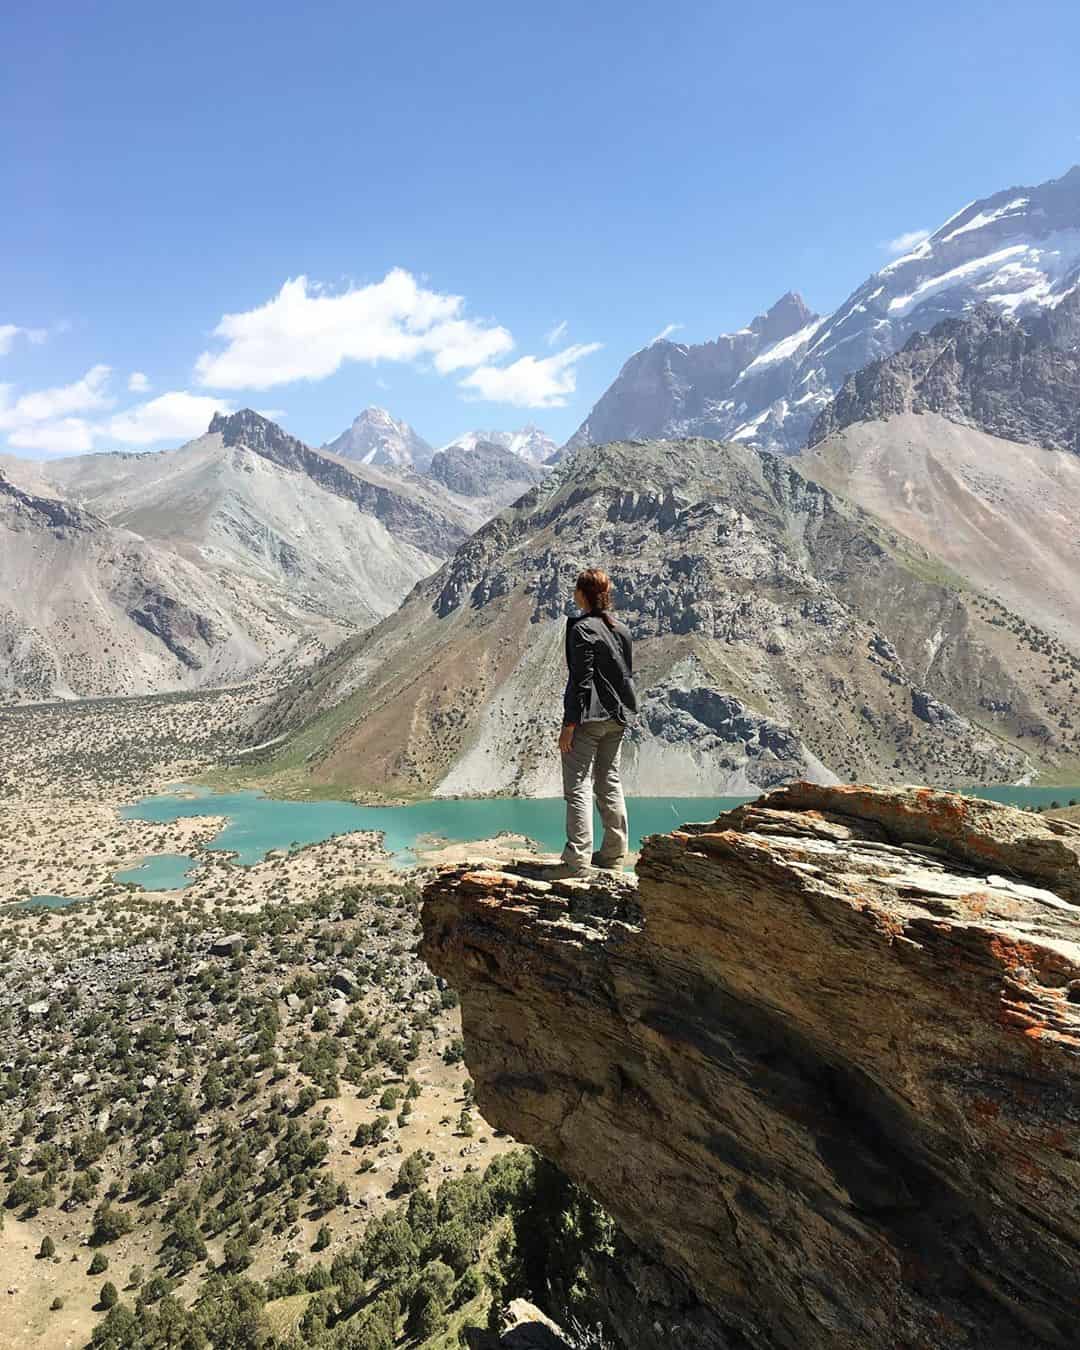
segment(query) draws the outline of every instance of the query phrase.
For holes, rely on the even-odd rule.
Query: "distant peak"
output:
[[[794,334],[818,317],[806,304],[800,294],[790,290],[783,295],[762,315],[758,315],[749,326],[751,330],[759,335],[766,344],[771,344]]]

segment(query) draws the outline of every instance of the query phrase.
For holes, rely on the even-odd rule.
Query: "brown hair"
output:
[[[614,626],[609,612],[612,607],[612,590],[610,578],[606,572],[599,568],[588,568],[579,573],[576,584],[587,600],[590,613],[602,618],[609,628]]]

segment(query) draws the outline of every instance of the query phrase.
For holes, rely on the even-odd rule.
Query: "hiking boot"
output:
[[[626,861],[626,854],[614,859],[606,859],[598,852],[594,852],[591,858],[591,865],[596,868],[607,870],[618,871],[624,870]]]
[[[555,865],[546,867],[539,873],[540,879],[548,881],[571,879],[584,879],[588,878],[589,868],[582,864],[570,864],[563,862]]]

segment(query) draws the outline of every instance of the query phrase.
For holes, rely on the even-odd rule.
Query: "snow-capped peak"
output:
[[[494,444],[511,452],[530,463],[541,464],[557,449],[556,444],[550,436],[534,425],[530,424],[514,431],[498,430],[473,430],[456,437],[441,448],[448,449],[455,446],[471,450],[481,443]]]
[[[384,408],[372,406],[365,409],[353,421],[349,429],[323,447],[328,452],[367,464],[386,465],[411,465],[422,468],[429,464],[433,453],[432,447],[406,422],[397,420]]]

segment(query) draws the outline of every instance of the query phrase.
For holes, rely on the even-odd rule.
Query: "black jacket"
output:
[[[628,724],[638,709],[632,677],[632,640],[629,630],[618,619],[612,618],[612,629],[598,614],[587,614],[568,618],[565,643],[568,677],[564,698],[563,724],[612,719]]]

